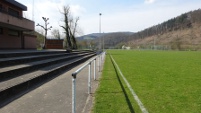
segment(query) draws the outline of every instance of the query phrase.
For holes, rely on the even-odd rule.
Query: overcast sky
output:
[[[53,28],[60,29],[59,25],[62,25],[62,16],[60,11],[64,5],[68,5],[71,7],[71,11],[74,17],[80,16],[79,26],[82,30],[82,35],[93,33],[99,33],[99,13],[102,13],[101,20],[101,32],[107,33],[108,32],[114,32],[125,31],[136,32],[160,23],[177,16],[183,13],[201,8],[201,0],[15,0],[27,6],[29,10],[25,12],[25,17],[29,19],[34,19],[36,25],[37,23],[44,24],[44,22],[42,19],[43,16],[51,19],[49,21]],[[38,29],[38,27],[35,28]]]

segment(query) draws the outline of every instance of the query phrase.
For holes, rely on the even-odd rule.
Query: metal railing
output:
[[[94,80],[96,80],[96,59],[98,63],[98,70],[100,73],[101,69],[101,65],[105,57],[105,52],[102,52],[102,53],[98,55],[85,64],[73,73],[72,74],[72,113],[76,113],[76,80],[77,74],[83,70],[84,68],[88,66],[89,67],[88,76],[88,94],[91,94],[91,72],[92,70],[91,65],[94,61]]]

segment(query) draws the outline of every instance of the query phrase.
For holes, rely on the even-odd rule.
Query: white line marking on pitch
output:
[[[110,55],[112,59],[112,60],[116,66],[117,68],[117,69],[125,82],[127,86],[131,92],[134,98],[137,102],[142,112],[143,113],[149,113],[146,109],[143,104],[140,100],[137,95],[134,91],[129,83],[122,73],[119,67],[113,58],[112,55]]]

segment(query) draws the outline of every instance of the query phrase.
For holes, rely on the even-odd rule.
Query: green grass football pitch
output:
[[[100,84],[98,89],[95,95],[95,104],[93,108],[93,113],[140,113],[141,111],[137,103],[134,99],[132,95],[118,71],[114,66],[109,56],[109,54],[113,57],[125,77],[141,101],[149,113],[201,113],[201,52],[183,51],[153,51],[113,50],[108,50],[103,70],[102,71],[102,76],[100,80]]]

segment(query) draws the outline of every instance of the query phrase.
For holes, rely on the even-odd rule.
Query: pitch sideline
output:
[[[134,98],[137,102],[137,103],[139,106],[142,112],[143,113],[149,113],[146,108],[145,108],[143,104],[140,100],[137,95],[134,91],[129,83],[122,73],[119,67],[113,58],[111,54],[110,57],[112,60],[112,61],[115,65],[121,76],[129,89],[132,94]]]

